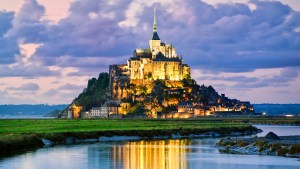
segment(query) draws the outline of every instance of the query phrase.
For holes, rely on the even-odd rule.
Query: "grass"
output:
[[[236,122],[222,122],[218,120],[204,120],[182,119],[135,119],[80,119],[76,120],[58,119],[12,119],[8,120],[0,120],[0,145],[1,153],[7,153],[44,146],[41,140],[43,138],[51,140],[57,143],[64,143],[66,138],[71,137],[79,139],[92,138],[97,138],[100,136],[124,135],[131,136],[152,137],[156,135],[169,135],[179,133],[182,135],[201,133],[212,131],[227,134],[234,131],[240,131],[240,132],[257,130],[250,125]]]
[[[205,129],[210,128],[231,127],[235,127],[248,126],[253,123],[266,124],[287,124],[300,125],[300,117],[294,117],[290,118],[284,117],[227,117],[221,118],[207,117],[202,118],[192,119],[92,119],[94,120],[88,119],[69,120],[63,119],[6,119],[0,120],[0,138],[2,134],[33,133],[40,133],[75,132],[98,131],[135,130],[161,130],[184,129]]]
[[[233,122],[251,123],[254,124],[279,124],[296,125],[300,125],[300,116],[288,117],[283,117],[285,116],[280,117],[276,116],[270,116],[266,117],[237,117],[231,118],[233,117],[222,118],[222,121]]]
[[[42,119],[36,120],[21,119],[17,120],[0,120],[0,137],[4,134],[20,134],[31,133],[50,133],[73,132],[88,132],[99,131],[140,130],[162,130],[185,129],[201,129],[227,127],[243,127],[250,125],[236,122],[220,122],[216,121],[196,120],[170,120],[136,119],[98,119],[92,120],[84,119],[76,120],[54,119]]]
[[[185,135],[201,133],[205,133],[210,131],[217,132],[221,134],[229,134],[232,132],[243,132],[257,130],[250,125],[251,123],[270,124],[300,124],[300,117],[290,118],[249,118],[245,117],[231,118],[212,118],[204,117],[206,118],[192,119],[74,119],[70,120],[64,119],[4,119],[0,120],[0,145],[1,153],[6,152],[18,151],[23,149],[39,147],[43,145],[41,141],[42,138],[49,139],[57,143],[63,143],[67,137],[73,137],[81,139],[86,138],[97,138],[100,136],[127,135],[132,135],[146,137],[152,137],[156,135],[169,135],[179,133]]]

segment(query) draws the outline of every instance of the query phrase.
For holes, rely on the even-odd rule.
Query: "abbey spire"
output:
[[[159,36],[158,35],[157,30],[156,15],[156,9],[154,9],[154,14],[153,29],[153,33],[152,40],[160,40]]]
[[[157,32],[156,18],[156,9],[154,7],[154,15],[153,28],[153,32]]]

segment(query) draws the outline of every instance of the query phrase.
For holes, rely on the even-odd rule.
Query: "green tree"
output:
[[[161,102],[164,98],[164,90],[166,87],[164,81],[160,80],[156,80],[155,82],[154,80],[154,84],[152,92],[152,96],[153,98],[157,98],[160,104]]]
[[[128,112],[128,116],[134,116],[145,117],[146,115],[146,110],[144,106],[145,105],[140,104],[136,104],[136,105],[132,107],[130,111]]]
[[[88,80],[87,88],[83,90],[83,92],[76,98],[73,101],[76,105],[81,106],[85,109],[82,110],[88,110],[92,107],[97,106],[101,106],[105,101],[109,99],[108,95],[109,77],[108,73],[107,73],[104,72],[99,74],[98,79],[94,78]]]

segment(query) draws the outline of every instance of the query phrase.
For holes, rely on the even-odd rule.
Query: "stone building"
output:
[[[88,116],[91,118],[107,118],[107,115],[101,113],[101,107],[92,107],[89,112],[90,115]]]
[[[118,110],[120,106],[120,100],[116,101],[111,100],[106,102],[105,103],[105,104],[101,106],[101,114],[105,115],[105,118],[110,118],[110,116],[114,115],[118,115],[118,113],[119,115]]]
[[[100,107],[94,107],[90,109],[89,113],[89,117],[92,118],[110,118],[110,116],[115,115],[119,115],[118,110],[120,106],[120,100],[116,101],[111,100],[106,102]]]
[[[183,63],[182,56],[178,55],[174,46],[170,44],[165,43],[161,41],[157,31],[156,17],[154,12],[153,34],[152,37],[149,41],[149,48],[143,49],[135,49],[133,53],[133,57],[127,60],[127,64],[115,65],[110,65],[109,69],[110,79],[110,88],[113,100],[122,99],[131,97],[130,93],[134,93],[133,92],[130,87],[133,85],[137,86],[151,83],[155,80],[179,81],[185,78],[190,77],[190,69],[188,65]]]
[[[206,116],[209,115],[205,113],[207,112],[205,109],[201,104],[193,102],[194,101],[183,101],[185,102],[181,102],[177,105],[178,115],[179,118],[189,118]]]

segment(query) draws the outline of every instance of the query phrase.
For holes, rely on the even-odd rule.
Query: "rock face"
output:
[[[280,140],[280,139],[275,133],[271,132],[270,132],[264,137],[267,139],[276,140]]]

